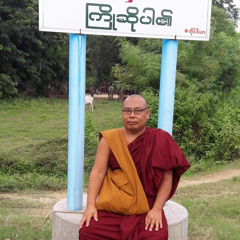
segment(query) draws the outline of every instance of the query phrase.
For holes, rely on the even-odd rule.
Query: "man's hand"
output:
[[[164,175],[155,200],[154,204],[152,208],[147,214],[145,220],[145,229],[151,231],[155,228],[156,232],[157,230],[158,232],[159,228],[163,228],[162,217],[162,213],[164,205],[168,199],[170,193],[172,188],[172,183],[173,179],[172,174],[172,170],[166,170],[168,171],[164,171]]]
[[[96,207],[87,207],[87,208],[84,213],[82,219],[80,223],[80,227],[81,229],[84,223],[85,221],[86,223],[86,227],[88,227],[90,223],[91,218],[93,217],[95,221],[98,221],[98,216]]]
[[[158,229],[163,227],[162,224],[162,210],[152,208],[147,214],[145,220],[145,230],[147,230],[152,231],[155,225],[155,230],[158,231]]]

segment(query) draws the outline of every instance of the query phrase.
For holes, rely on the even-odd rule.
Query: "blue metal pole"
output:
[[[176,68],[177,62],[178,40],[173,40],[163,39],[162,46],[162,58],[161,69],[160,84],[159,99],[158,122],[158,127],[166,131],[172,135],[173,121],[174,102],[175,90]]]
[[[79,210],[83,208],[83,184],[84,162],[84,139],[85,117],[85,87],[86,65],[86,35],[80,35],[70,34],[69,41],[69,118],[68,141],[68,174],[67,181],[68,179],[67,190],[67,206],[69,210]]]

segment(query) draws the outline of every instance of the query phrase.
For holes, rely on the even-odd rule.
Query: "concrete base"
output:
[[[78,240],[79,224],[82,217],[82,214],[74,212],[69,212],[67,208],[67,199],[62,199],[54,205],[53,221],[52,230],[52,240]],[[188,213],[186,209],[182,206],[172,201],[168,201],[164,208],[165,213],[168,223],[169,232],[169,236],[168,240],[187,240],[188,230]],[[85,207],[86,205],[86,195],[84,195],[83,200]]]

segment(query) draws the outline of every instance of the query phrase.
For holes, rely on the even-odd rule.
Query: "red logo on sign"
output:
[[[134,0],[130,0],[126,1],[126,3],[132,3],[133,1]]]
[[[185,33],[188,33],[192,35],[198,34],[196,35],[202,34],[206,34],[206,32],[204,31],[199,30],[199,28],[192,28],[188,29],[185,29]]]

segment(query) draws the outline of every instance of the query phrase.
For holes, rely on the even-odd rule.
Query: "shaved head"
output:
[[[126,132],[131,135],[133,134],[138,135],[144,132],[146,128],[146,124],[148,119],[149,119],[150,113],[146,100],[140,95],[136,94],[128,96],[123,103],[122,117],[122,121],[124,128]]]
[[[134,95],[131,95],[124,100],[123,104],[123,108],[124,108],[125,103],[130,102],[134,99],[135,100],[137,100],[141,103],[143,108],[148,108],[148,105],[146,101],[142,96],[137,94],[132,94]]]

